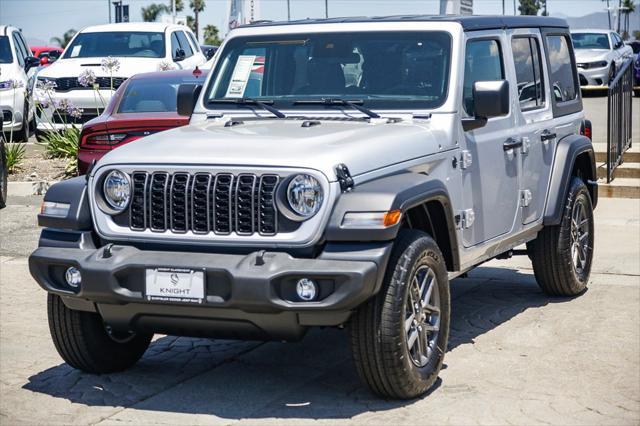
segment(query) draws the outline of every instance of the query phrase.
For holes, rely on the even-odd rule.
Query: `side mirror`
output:
[[[184,116],[191,116],[193,112],[202,88],[202,85],[192,84],[181,84],[178,89],[177,96],[177,111],[179,115]]]
[[[178,62],[184,60],[186,56],[186,54],[184,50],[182,49],[176,49],[174,56],[174,61]]]
[[[509,90],[509,83],[505,80],[499,80],[495,81],[478,81],[474,83],[473,90],[473,107],[474,117],[462,119],[463,130],[468,131],[473,130],[485,126],[489,118],[504,116],[509,114],[510,97]]]
[[[40,61],[37,57],[29,56],[25,58],[25,71],[27,71],[32,68],[40,65]]]

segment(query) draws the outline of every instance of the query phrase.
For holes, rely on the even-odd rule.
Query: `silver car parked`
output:
[[[626,60],[633,57],[633,51],[631,47],[624,44],[620,36],[614,31],[603,29],[583,29],[570,31],[574,47],[581,88],[598,88],[607,87]]]

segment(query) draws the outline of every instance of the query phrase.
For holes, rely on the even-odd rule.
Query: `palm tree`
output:
[[[195,26],[195,35],[197,40],[199,40],[199,13],[204,11],[205,5],[205,0],[191,0],[190,3],[190,8],[193,10],[195,18],[194,24]]]
[[[76,33],[77,31],[74,29],[70,29],[64,33],[62,37],[51,37],[50,41],[59,45],[60,47],[65,48],[67,45],[71,40]]]
[[[219,32],[218,28],[214,25],[209,24],[203,28],[204,44],[209,45],[218,46],[222,43],[219,37]]]
[[[624,15],[625,19],[625,23],[624,25],[625,31],[624,31],[627,35],[628,38],[629,25],[630,15],[631,14],[635,12],[635,4],[633,0],[623,0],[622,5],[624,9],[620,12],[625,14]]]
[[[141,7],[141,14],[144,22],[155,22],[160,14],[168,12],[167,6],[163,4],[157,4],[153,3],[146,7]]]

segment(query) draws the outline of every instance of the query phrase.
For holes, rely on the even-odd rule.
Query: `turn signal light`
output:
[[[383,224],[385,227],[389,227],[395,225],[400,222],[401,215],[401,211],[399,210],[393,210],[386,213],[385,213],[384,217]]]
[[[393,211],[381,212],[349,212],[345,214],[342,223],[343,228],[361,229],[374,228],[387,228],[395,225],[400,222],[402,214],[400,210],[391,210]]]
[[[111,145],[119,143],[127,137],[127,133],[115,133],[113,134],[102,134],[92,135],[88,137],[86,141],[88,144],[105,145]]]

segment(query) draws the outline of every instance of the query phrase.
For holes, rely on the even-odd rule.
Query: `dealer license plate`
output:
[[[145,293],[147,300],[154,301],[176,302],[187,303],[203,303],[205,283],[204,282],[204,272],[189,269],[167,268],[146,269],[146,289]]]

